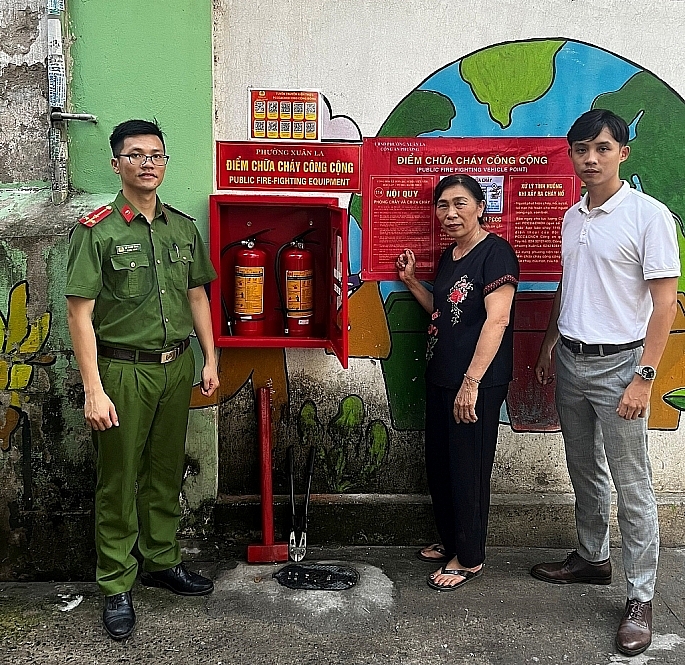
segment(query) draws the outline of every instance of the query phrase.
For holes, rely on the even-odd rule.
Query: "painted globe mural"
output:
[[[361,278],[361,198],[355,194],[350,201],[349,356],[372,361],[373,369],[362,360],[351,364],[352,370],[331,383],[329,374],[305,376],[295,354],[290,367],[284,349],[264,349],[257,355],[246,349],[223,349],[219,362],[221,388],[214,401],[233,411],[235,427],[224,432],[224,447],[240,436],[246,386],[269,385],[282,439],[299,439],[303,451],[316,440],[327,492],[389,491],[394,492],[425,491],[421,485],[422,463],[414,448],[424,424],[426,330],[429,318],[399,282],[363,282]],[[381,125],[378,137],[532,137],[565,136],[574,119],[592,107],[610,109],[625,118],[630,127],[631,158],[622,165],[621,176],[633,186],[666,203],[675,215],[682,260],[685,265],[685,187],[685,102],[661,80],[639,66],[599,48],[572,40],[550,39],[497,44],[475,52],[432,73],[404,97]],[[515,324],[515,374],[501,418],[515,432],[558,431],[552,386],[540,387],[532,371],[548,319],[555,283],[522,283],[517,296]],[[649,422],[651,429],[676,430],[685,406],[685,279],[680,279],[678,311],[652,393]],[[246,455],[220,468],[220,485],[230,494],[256,486],[255,460]],[[354,119],[335,115],[323,136],[329,139],[357,140],[360,134]],[[340,400],[337,411],[332,415],[320,400],[322,390]],[[384,382],[385,395],[359,387],[359,380]],[[196,391],[194,407],[208,404]],[[380,363],[382,378],[377,375],[376,363]]]
[[[631,157],[621,166],[621,177],[634,187],[664,202],[675,215],[682,261],[685,257],[685,126],[685,104],[682,98],[652,73],[616,55],[584,43],[559,38],[498,44],[475,52],[431,74],[396,106],[379,131],[377,136],[428,137],[528,137],[565,136],[574,119],[591,108],[608,108],[624,118],[630,127]],[[422,354],[425,337],[425,315],[398,282],[382,282],[374,295],[385,310],[392,350],[382,362],[394,428],[399,429],[421,429],[423,425],[422,381],[407,382],[407,375],[420,378],[425,366]],[[518,332],[519,367],[502,420],[520,431],[557,429],[550,395],[523,376],[535,359],[544,327]],[[678,313],[661,367],[666,369],[657,380],[651,404],[650,428],[677,429],[681,410],[685,409],[685,277],[680,277]],[[361,199],[355,195],[350,202],[351,288],[362,291],[364,286],[354,274],[360,271],[361,243]],[[544,309],[556,284],[522,283],[517,308],[532,306],[529,301]],[[364,310],[373,310],[371,289],[367,289]],[[514,413],[518,405],[527,405],[519,423]]]

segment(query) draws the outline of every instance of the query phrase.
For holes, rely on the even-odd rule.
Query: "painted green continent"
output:
[[[511,124],[513,108],[518,105],[534,101],[543,96],[550,88],[554,80],[554,57],[566,42],[555,40],[547,40],[521,43],[504,44],[486,49],[463,58],[460,64],[460,72],[463,79],[467,82],[478,101],[487,105],[492,119],[505,128]]]
[[[593,102],[593,108],[605,108],[613,111],[631,124],[637,119],[635,128],[636,136],[630,143],[631,153],[629,159],[621,165],[621,177],[634,185],[639,183],[641,190],[665,204],[679,217],[678,238],[680,248],[681,264],[685,265],[685,236],[683,226],[685,218],[685,189],[682,184],[685,180],[685,106],[680,98],[661,81],[649,72],[644,71],[636,74],[618,91],[601,95]],[[685,277],[681,276],[678,289],[685,292]]]

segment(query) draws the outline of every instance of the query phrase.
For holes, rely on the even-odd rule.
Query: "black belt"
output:
[[[171,362],[177,358],[187,349],[190,344],[190,339],[189,337],[171,349],[167,351],[156,353],[144,351],[118,348],[98,344],[98,354],[103,357],[134,362],[155,363],[159,363],[163,364]]]
[[[563,336],[560,336],[561,343],[568,348],[572,353],[577,354],[603,356],[612,355],[627,350],[638,348],[644,344],[644,339],[637,340],[632,342],[617,345],[609,344],[587,344],[571,340]]]

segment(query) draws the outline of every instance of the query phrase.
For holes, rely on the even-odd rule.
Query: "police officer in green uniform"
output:
[[[201,392],[209,397],[219,385],[208,301],[204,285],[217,277],[192,218],[160,202],[156,192],[163,180],[168,159],[162,133],[156,123],[133,119],[116,126],[110,138],[113,171],[121,177],[122,190],[113,202],[80,219],[70,238],[67,277],[68,323],[84,386],[86,422],[91,426],[97,454],[96,517],[97,583],[105,595],[104,626],[113,639],[124,639],[132,633],[136,619],[131,594],[138,566],[132,552],[136,540],[144,562],[141,584],[162,587],[182,595],[204,595],[214,590],[212,581],[184,568],[176,535],[180,514],[179,496],[182,481],[188,412],[194,373],[194,360],[188,337],[194,328],[204,355]]]

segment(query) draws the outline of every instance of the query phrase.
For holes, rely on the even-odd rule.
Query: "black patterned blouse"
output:
[[[428,330],[426,379],[435,385],[447,388],[457,389],[461,386],[464,375],[473,357],[481,330],[486,319],[485,296],[504,284],[518,285],[519,271],[518,262],[510,243],[491,232],[461,259],[454,261],[452,254],[455,244],[450,245],[441,256],[433,289],[434,309]],[[510,321],[494,359],[482,379],[481,387],[489,387],[506,384],[512,380],[513,360],[513,325],[514,315],[513,306]]]

